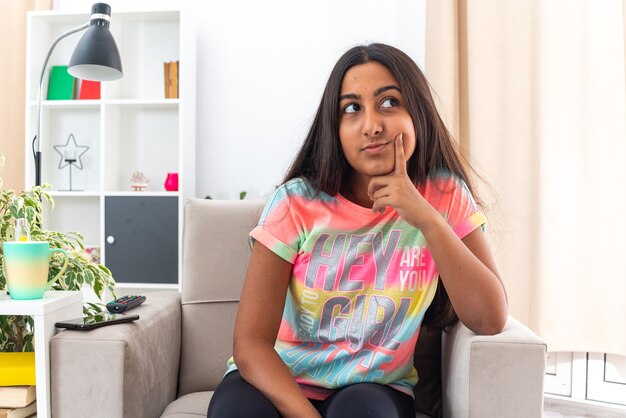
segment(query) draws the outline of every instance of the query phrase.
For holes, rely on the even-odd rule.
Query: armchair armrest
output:
[[[506,326],[500,334],[489,336],[483,336],[475,334],[459,322],[449,333],[443,333],[442,362],[443,409],[443,416],[449,418],[492,417],[516,417],[525,418],[542,417],[543,403],[543,386],[547,345],[523,324],[509,316]]]
[[[160,415],[166,406],[176,398],[181,338],[181,308],[179,292],[170,292],[149,293],[146,302],[130,312],[140,315],[140,319],[130,323],[108,326],[88,331],[62,331],[53,337],[50,348],[51,363],[51,416],[69,418],[98,417],[116,417],[151,418]]]

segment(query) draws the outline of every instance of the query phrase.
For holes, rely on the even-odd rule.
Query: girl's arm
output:
[[[428,226],[421,228],[453,307],[459,318],[468,328],[479,334],[495,334],[500,332],[506,324],[508,305],[505,291],[497,271],[493,257],[482,229],[477,228],[461,240],[443,218],[437,215]]]
[[[473,231],[461,240],[443,218],[424,198],[417,190],[406,173],[406,162],[402,145],[402,135],[395,137],[395,169],[390,175],[374,177],[370,182],[368,192],[373,201],[372,211],[384,210],[386,206],[394,207],[403,219],[421,230],[425,237],[432,255],[455,311],[462,322],[471,330],[480,334],[494,334],[500,332],[506,323],[508,308],[506,294],[484,234],[480,228]]]
[[[291,276],[292,265],[275,254],[257,241],[253,247],[239,306],[235,325],[233,349],[234,360],[243,378],[266,396],[285,418],[293,417],[320,418],[319,414],[305,396],[295,381],[290,371],[275,350],[274,347],[282,317],[288,284]]]

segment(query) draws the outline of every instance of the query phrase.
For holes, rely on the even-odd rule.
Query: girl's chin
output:
[[[387,175],[393,172],[394,167],[393,164],[382,164],[372,167],[371,167],[366,171],[368,171],[367,175],[372,176],[380,176]]]
[[[393,167],[370,167],[370,168],[359,170],[353,170],[359,175],[365,177],[374,177],[387,175],[392,173],[393,169]]]

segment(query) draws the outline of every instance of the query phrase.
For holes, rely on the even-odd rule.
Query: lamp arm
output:
[[[45,73],[49,59],[54,49],[59,42],[64,38],[70,35],[88,28],[90,23],[88,22],[80,26],[72,29],[58,36],[52,43],[48,50],[43,63],[40,76],[38,87],[37,102],[38,100],[37,125],[36,135],[37,141],[37,151],[41,151],[40,130],[42,119],[41,107],[42,103],[42,90]]]
[[[64,38],[70,35],[88,28],[90,24],[90,21],[80,26],[72,29],[60,35],[53,41],[46,54],[42,67],[38,86],[37,99],[37,118],[36,135],[34,139],[36,142],[36,148],[33,146],[35,165],[35,183],[38,187],[41,183],[41,142],[40,133],[42,121],[42,113],[41,109],[42,105],[42,89],[45,72],[50,57],[57,44]]]

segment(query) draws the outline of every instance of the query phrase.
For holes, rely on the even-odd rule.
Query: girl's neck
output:
[[[351,176],[346,183],[346,185],[341,192],[344,197],[350,201],[362,207],[371,208],[373,203],[368,194],[368,188],[370,179],[359,176]]]

